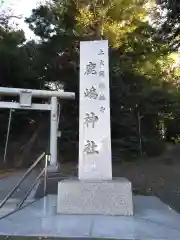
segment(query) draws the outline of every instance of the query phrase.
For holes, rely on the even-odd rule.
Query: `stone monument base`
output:
[[[132,216],[133,214],[132,189],[130,181],[124,178],[116,178],[118,179],[98,181],[94,180],[85,181],[75,180],[64,180],[58,183],[57,213],[62,214],[88,214],[107,215]]]

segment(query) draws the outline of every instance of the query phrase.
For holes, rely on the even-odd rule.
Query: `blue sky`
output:
[[[4,0],[4,4],[3,7],[4,9],[8,9],[8,8],[12,9],[13,14],[18,15],[22,15],[22,19],[15,20],[15,21],[19,26],[19,28],[22,28],[25,32],[27,39],[34,38],[34,37],[33,33],[29,30],[28,26],[25,22],[24,24],[24,18],[30,16],[31,14],[32,9],[36,7],[40,1],[38,0]]]

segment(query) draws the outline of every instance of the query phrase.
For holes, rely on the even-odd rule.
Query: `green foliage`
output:
[[[159,133],[159,123],[165,115],[172,112],[172,105],[171,99],[174,93],[174,87],[171,85],[179,75],[176,69],[169,70],[171,66],[175,61],[171,59],[169,55],[170,51],[168,47],[162,39],[157,37],[157,31],[148,22],[148,15],[149,11],[145,1],[129,0],[97,1],[76,1],[70,0],[62,1],[54,0],[51,4],[43,6],[33,11],[32,15],[27,21],[36,34],[45,41],[41,44],[45,61],[46,69],[45,78],[50,77],[52,80],[62,82],[65,86],[65,90],[76,92],[77,99],[75,105],[76,106],[64,103],[63,112],[63,118],[61,123],[63,135],[61,141],[66,146],[64,150],[68,151],[68,142],[78,142],[78,98],[79,52],[79,41],[83,40],[108,39],[110,46],[110,79],[112,140],[121,153],[139,153],[139,137],[145,143],[149,139],[161,137]],[[141,136],[139,135],[138,126],[138,113],[142,117],[141,122]]]
[[[24,37],[23,32],[10,29],[0,28],[0,53],[2,57],[0,61],[0,75],[1,85],[17,87],[40,88],[45,88],[46,83],[52,82],[63,85],[65,90],[76,92],[76,102],[62,102],[62,116],[60,125],[62,131],[62,135],[60,147],[63,154],[71,152],[73,157],[78,147],[78,136],[79,74],[79,42],[85,40],[109,39],[110,75],[111,117],[112,141],[113,153],[116,158],[123,155],[137,156],[140,152],[140,139],[146,153],[151,154],[151,150],[159,154],[164,148],[160,146],[162,137],[159,130],[160,122],[166,125],[167,119],[179,117],[180,101],[178,86],[179,72],[177,65],[178,53],[172,53],[166,42],[162,40],[161,36],[157,36],[157,30],[150,25],[148,19],[149,9],[145,1],[133,0],[93,0],[90,2],[86,0],[79,1],[73,0],[53,0],[51,3],[45,4],[32,11],[32,15],[26,21],[34,32],[41,40],[39,43],[31,42],[24,42]]]
[[[23,44],[25,39],[23,31],[17,31],[17,32],[12,30],[7,32],[1,29],[1,35],[2,37],[0,43],[0,56],[1,54],[0,63],[0,81],[1,85],[5,86],[22,87],[26,88],[31,87],[35,88],[40,86],[37,80],[38,76],[35,65],[37,61],[34,51],[33,42],[31,43]]]
[[[180,1],[178,0],[158,0],[159,5],[161,9],[159,12],[158,18],[156,19],[156,23],[161,24],[160,32],[162,37],[168,40],[168,43],[170,43],[171,48],[179,50],[180,44]],[[162,12],[166,13],[166,17],[165,18],[162,18]]]

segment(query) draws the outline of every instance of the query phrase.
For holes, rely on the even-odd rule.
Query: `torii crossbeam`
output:
[[[49,171],[56,171],[57,169],[57,148],[58,126],[58,103],[57,99],[66,99],[70,100],[75,99],[75,93],[71,92],[64,92],[63,90],[57,91],[40,90],[30,89],[12,88],[4,87],[0,87],[0,96],[19,96],[20,101],[18,102],[6,102],[0,101],[0,108],[18,109],[31,110],[46,110],[51,112],[50,131],[50,149],[51,159],[49,169]],[[32,103],[32,99],[33,97],[40,98],[51,98],[51,103],[49,104],[40,104]]]

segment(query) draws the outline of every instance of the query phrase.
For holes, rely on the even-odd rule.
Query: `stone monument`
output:
[[[104,40],[99,41],[86,41],[80,43],[80,103],[79,126],[79,172],[77,180],[67,180],[59,182],[58,187],[58,197],[57,212],[63,214],[93,214],[116,215],[133,215],[132,192],[131,183],[125,178],[112,179],[112,165],[111,148],[110,113],[109,80],[109,60],[108,41]]]
[[[108,41],[91,41],[89,42],[81,42],[80,49],[80,115],[79,117],[80,121],[79,126],[79,180],[112,180],[111,145],[110,122],[109,80],[109,72],[108,49]]]

